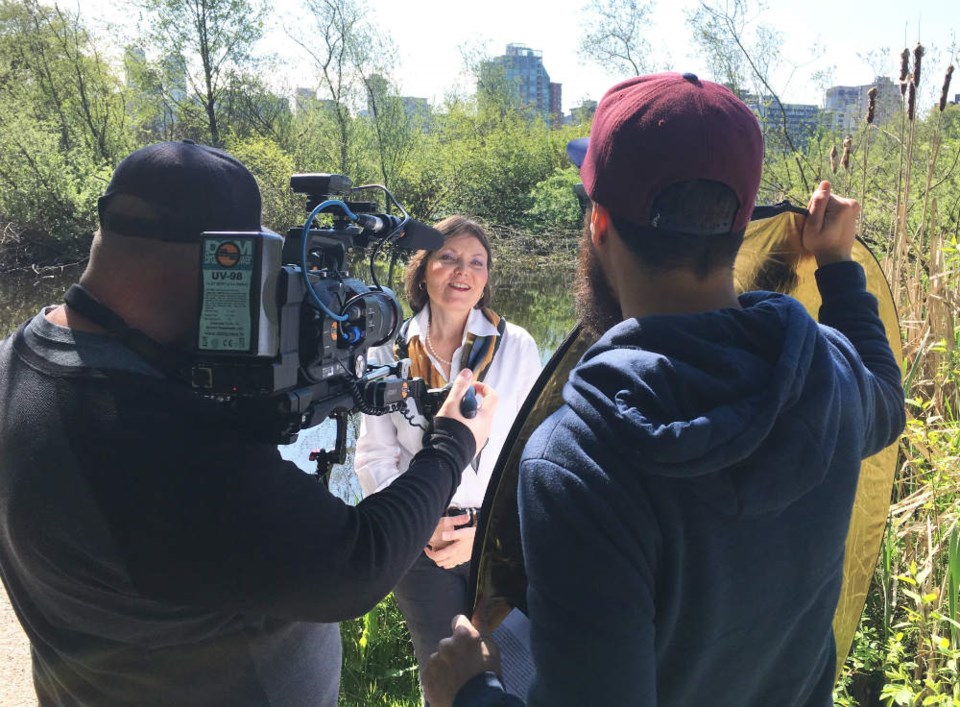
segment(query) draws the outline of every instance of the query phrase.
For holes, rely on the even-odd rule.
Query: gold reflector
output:
[[[526,612],[526,582],[520,538],[517,500],[518,464],[527,441],[538,425],[562,404],[561,392],[570,372],[595,339],[576,327],[550,359],[519,414],[496,464],[481,512],[471,568],[474,618],[492,630],[514,606]],[[898,445],[894,444],[863,462],[846,542],[842,589],[833,622],[838,673],[849,652],[877,560],[884,531],[897,461]],[[801,234],[806,212],[789,205],[758,208],[748,228],[734,268],[737,291],[766,290],[788,294],[799,300],[815,319],[821,303],[814,276],[816,265],[813,257],[801,251]],[[879,313],[896,360],[902,364],[900,332],[895,303],[878,262],[866,246],[858,241],[854,248],[854,258],[865,270],[868,290],[878,298]]]

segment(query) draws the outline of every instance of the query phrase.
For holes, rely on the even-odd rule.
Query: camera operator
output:
[[[254,442],[240,419],[168,373],[192,344],[198,315],[199,241],[202,231],[260,231],[260,194],[254,178],[241,163],[221,151],[187,141],[153,145],[134,152],[119,164],[99,205],[101,227],[80,285],[101,307],[58,306],[45,309],[0,345],[0,499],[0,567],[9,596],[32,645],[34,682],[41,705],[336,705],[342,652],[337,621],[364,614],[390,591],[425,545],[475,453],[485,442],[496,405],[496,393],[466,372],[458,377],[422,449],[401,479],[355,507],[346,505],[291,463],[282,461],[274,445]],[[468,421],[457,405],[470,385],[484,398],[478,416]]]

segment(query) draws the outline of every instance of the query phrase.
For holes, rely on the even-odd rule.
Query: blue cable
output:
[[[310,282],[307,273],[307,256],[309,231],[315,217],[322,211],[332,205],[338,206],[350,220],[356,221],[357,217],[342,200],[326,200],[315,207],[306,220],[303,229],[301,241],[301,257],[300,262],[302,278],[306,289],[314,303],[328,316],[338,322],[343,322],[349,319],[347,314],[339,315],[332,312],[320,299]]]

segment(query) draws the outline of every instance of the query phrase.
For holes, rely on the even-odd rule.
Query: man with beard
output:
[[[835,651],[831,623],[841,586],[844,543],[862,459],[895,441],[905,422],[900,374],[860,266],[851,260],[858,203],[834,196],[824,181],[810,199],[802,245],[816,257],[822,305],[817,324],[793,298],[768,292],[735,293],[732,267],[755,202],[762,169],[762,137],[754,114],[727,89],[685,73],[631,78],[608,91],[598,107],[581,173],[592,206],[582,248],[577,303],[582,323],[601,336],[576,366],[563,392],[564,405],[531,436],[520,465],[519,501],[533,657],[537,669],[529,705],[830,705],[835,671]],[[443,641],[428,670],[425,691],[432,707],[519,704],[499,683],[496,645],[459,616],[452,637]]]

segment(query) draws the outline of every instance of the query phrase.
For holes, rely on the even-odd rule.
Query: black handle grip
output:
[[[467,389],[467,390],[460,402],[460,411],[463,416],[468,419],[472,419],[476,417],[479,408],[476,392],[472,386]]]

